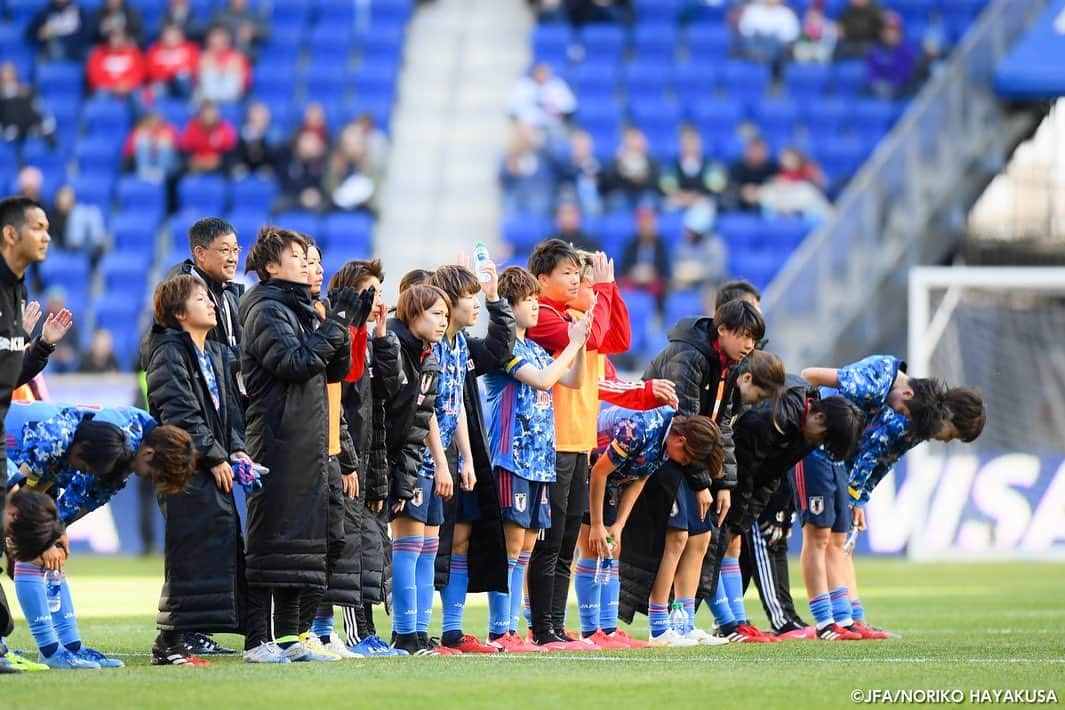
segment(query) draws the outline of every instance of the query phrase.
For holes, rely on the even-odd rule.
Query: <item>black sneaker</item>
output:
[[[208,661],[198,658],[190,652],[186,644],[182,643],[164,647],[157,642],[152,646],[151,664],[156,666],[171,665],[205,666],[210,665]]]
[[[436,651],[429,646],[427,641],[423,643],[418,634],[395,634],[392,646],[396,649],[406,651],[408,655],[413,656],[439,655]]]
[[[184,634],[185,644],[192,655],[231,655],[237,652],[233,650],[220,645],[210,636],[206,634],[193,632]]]

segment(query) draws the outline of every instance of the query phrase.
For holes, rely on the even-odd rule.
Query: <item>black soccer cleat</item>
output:
[[[231,655],[237,653],[232,649],[227,648],[219,644],[210,636],[206,634],[195,632],[184,634],[185,645],[188,647],[189,652],[194,655]]]

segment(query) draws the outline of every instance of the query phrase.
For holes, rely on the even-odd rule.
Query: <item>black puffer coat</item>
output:
[[[511,359],[515,338],[515,323],[512,310],[504,298],[494,302],[485,302],[490,319],[486,338],[466,338],[473,368],[467,370],[464,385],[464,405],[476,479],[475,492],[481,517],[472,526],[468,555],[469,592],[508,591],[507,555],[497,488],[495,484],[477,377],[502,366]],[[457,493],[445,506],[445,523],[440,530],[440,550],[436,558],[435,583],[439,590],[448,584],[450,572],[451,544],[458,499]],[[454,476],[458,476],[456,449],[454,445],[449,450],[449,465]]]
[[[189,433],[200,455],[196,471],[183,493],[158,497],[165,524],[164,583],[160,597],[157,627],[172,631],[239,632],[243,630],[244,587],[243,546],[239,519],[232,493],[219,490],[209,468],[228,459],[233,452],[245,450],[242,434],[233,425],[242,419],[233,413],[239,409],[235,384],[232,375],[232,352],[217,342],[206,341],[206,351],[218,383],[220,407],[216,408],[198,361],[196,347],[188,333],[155,325],[144,342],[141,357],[147,380],[149,413],[160,423],[175,425]]]
[[[325,392],[328,369],[346,372],[350,364],[350,341],[347,326],[329,317],[318,326],[308,285],[270,279],[249,291],[241,300],[239,314],[244,333],[241,345],[241,370],[248,396],[246,439],[249,456],[271,469],[262,489],[248,496],[246,564],[248,585],[326,589],[328,404]]]
[[[411,500],[417,485],[418,471],[434,411],[439,364],[430,350],[426,350],[421,340],[412,334],[405,324],[397,319],[389,321],[389,331],[397,336],[400,346],[400,367],[404,382],[397,396],[388,402],[386,414],[390,498],[394,500]]]

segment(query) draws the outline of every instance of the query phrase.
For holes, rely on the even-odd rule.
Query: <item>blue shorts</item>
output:
[[[822,451],[813,451],[797,464],[789,474],[800,525],[810,524],[819,528],[830,528],[837,533],[846,533],[849,529],[852,517],[848,492],[848,471],[845,463],[832,461]]]
[[[709,532],[714,529],[712,507],[704,519],[699,519],[698,504],[695,498],[695,494],[690,488],[685,479],[681,478],[677,493],[668,522],[668,528],[687,531],[691,535],[697,535]]]
[[[480,506],[478,496],[476,491],[463,491],[458,489],[457,484],[454,497],[455,511],[455,522],[473,522],[481,519]]]
[[[603,524],[608,527],[614,525],[617,518],[618,508],[622,491],[622,487],[608,481],[606,485],[603,508]],[[586,503],[586,509],[583,515],[582,524],[591,525],[590,514],[590,505]]]
[[[438,526],[444,524],[444,511],[443,500],[435,494],[435,481],[429,478],[419,477],[417,486],[414,491],[414,496],[409,500],[404,508],[398,515],[406,516],[430,526]],[[390,515],[389,519],[393,520],[398,516],[391,513],[391,500],[389,504]]]
[[[505,469],[496,468],[494,472],[498,492],[502,518],[528,530],[547,529],[551,527],[551,508],[549,494],[550,483],[528,481]]]

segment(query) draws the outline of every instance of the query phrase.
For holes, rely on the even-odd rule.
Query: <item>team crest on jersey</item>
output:
[[[809,510],[814,515],[820,515],[824,510],[824,500],[823,496],[811,496],[809,499]]]
[[[421,488],[417,488],[414,492],[411,500],[411,504],[416,507],[422,505],[423,496],[423,492]]]
[[[420,386],[420,391],[417,400],[417,405],[419,406],[423,403],[431,385],[433,378],[432,373],[424,373],[421,375]]]
[[[527,508],[527,493],[514,493],[514,508],[519,512],[525,512]]]

